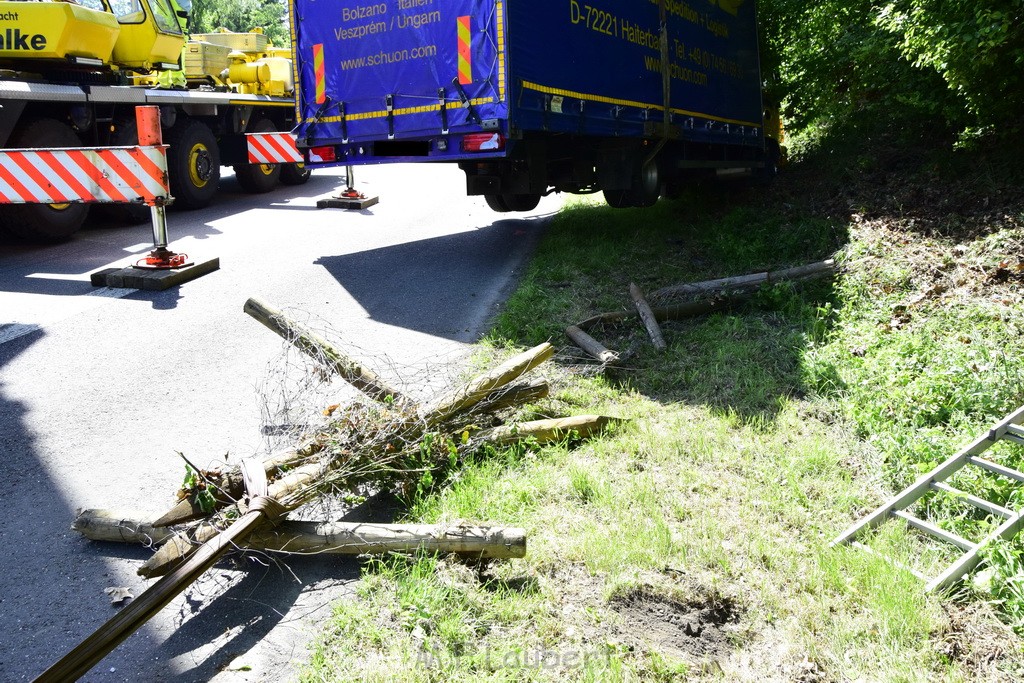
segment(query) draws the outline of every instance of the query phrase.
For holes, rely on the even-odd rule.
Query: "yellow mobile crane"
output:
[[[100,147],[137,144],[134,109],[138,105],[159,105],[168,151],[168,169],[175,206],[186,209],[207,206],[216,194],[221,165],[233,166],[240,185],[249,192],[267,192],[279,183],[301,184],[309,177],[303,165],[257,165],[248,163],[245,133],[291,130],[294,117],[292,72],[287,50],[272,48],[259,30],[249,33],[219,32],[188,37],[183,28],[188,9],[169,0],[97,0],[22,2],[0,0],[0,148]],[[25,204],[0,206],[0,224],[12,234],[30,240],[55,241],[66,239],[81,226],[90,210],[89,204]],[[130,204],[101,207],[123,219],[144,220],[149,214],[146,206]]]

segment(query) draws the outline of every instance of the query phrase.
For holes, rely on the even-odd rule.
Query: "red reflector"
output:
[[[505,148],[505,138],[499,133],[475,133],[466,135],[462,138],[461,145],[462,152],[475,152],[500,151]]]
[[[311,162],[331,162],[336,161],[336,154],[334,146],[322,146],[320,147],[313,147],[309,149],[309,157]]]

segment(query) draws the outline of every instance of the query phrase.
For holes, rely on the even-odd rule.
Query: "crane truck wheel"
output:
[[[311,170],[305,163],[301,163],[285,164],[281,165],[280,181],[283,185],[294,186],[305,184],[311,176]]]
[[[243,189],[247,192],[255,194],[261,194],[273,190],[278,184],[281,174],[281,166],[276,164],[245,164],[233,166],[236,178]],[[247,132],[258,133],[275,132],[276,128],[269,119],[263,118],[253,124]]]
[[[66,240],[81,227],[89,211],[89,205],[82,203],[64,203],[60,204],[20,204],[3,207],[2,221],[7,231],[14,236],[27,241],[38,242],[58,242]],[[33,121],[15,131],[11,136],[7,145],[11,148],[47,148],[82,147],[82,142],[69,125],[55,119],[41,118]]]
[[[174,207],[189,209],[198,209],[209,205],[216,193],[220,175],[220,165],[219,150],[215,136],[207,125],[195,119],[182,118],[168,132],[167,138],[168,150],[168,170],[171,194],[175,198]]]

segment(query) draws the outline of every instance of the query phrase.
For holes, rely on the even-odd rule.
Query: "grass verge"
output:
[[[589,442],[482,455],[445,486],[415,501],[407,516],[423,522],[489,522],[526,527],[530,540],[528,559],[475,566],[437,557],[391,558],[367,563],[357,599],[341,603],[302,680],[503,681],[668,681],[672,680],[823,681],[1020,680],[1024,675],[1021,641],[1011,628],[1024,614],[1020,545],[996,545],[978,579],[951,596],[926,596],[917,577],[885,560],[850,548],[828,548],[836,534],[1024,399],[1020,353],[1022,220],[1018,202],[1005,196],[997,209],[936,214],[892,207],[890,197],[914,192],[901,184],[879,200],[874,183],[847,189],[839,207],[823,181],[806,191],[800,170],[772,193],[748,188],[722,188],[640,211],[614,211],[581,202],[557,215],[533,264],[481,354],[560,337],[563,326],[602,311],[625,308],[631,280],[645,288],[785,266],[836,254],[844,267],[834,283],[771,286],[741,308],[664,326],[669,351],[656,354],[636,327],[601,330],[602,341],[627,355],[623,368],[604,376],[580,371],[580,358],[565,350],[552,397],[530,408],[530,416],[594,412],[630,418],[630,423]],[[869,540],[873,549],[932,574],[950,557],[895,524],[885,524]],[[928,499],[919,511],[965,534],[981,534],[990,521],[947,501]],[[1021,495],[1012,487],[978,478],[956,484],[1013,505]],[[1008,465],[1020,462],[1020,450],[1005,449],[995,456]]]

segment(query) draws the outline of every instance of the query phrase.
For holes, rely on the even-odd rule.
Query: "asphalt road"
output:
[[[293,389],[294,371],[281,371],[282,341],[242,312],[244,300],[256,295],[331,334],[387,377],[425,396],[448,379],[512,287],[559,199],[548,198],[531,214],[494,214],[480,198],[465,198],[463,177],[456,168],[425,166],[358,169],[358,188],[382,200],[363,212],[315,209],[316,199],[333,195],[343,183],[341,173],[318,172],[307,185],[259,196],[243,195],[231,177],[222,180],[222,197],[206,211],[169,214],[170,246],[199,260],[219,256],[221,270],[164,292],[93,288],[89,273],[134,262],[149,250],[149,226],[112,228],[97,221],[62,246],[30,247],[0,241],[0,449],[5,486],[0,503],[0,681],[31,680],[117,612],[103,589],[127,586],[136,596],[148,586],[134,571],[151,552],[142,548],[86,541],[69,529],[78,508],[102,508],[159,513],[168,508],[184,473],[178,450],[200,464],[261,454],[274,445],[265,433],[283,418],[269,410]],[[255,562],[215,569],[96,666],[83,681],[286,681],[335,600],[351,592],[360,570],[356,560],[305,556],[282,564]],[[329,398],[344,392],[329,384],[319,391]]]

